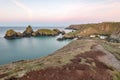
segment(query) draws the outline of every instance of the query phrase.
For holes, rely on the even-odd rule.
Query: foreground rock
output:
[[[48,29],[38,29],[37,31],[33,31],[32,27],[29,25],[23,33],[17,32],[11,29],[7,31],[4,37],[7,39],[13,39],[25,37],[30,37],[43,36],[55,36],[61,34],[65,34],[65,32],[63,31],[61,31],[57,29],[52,29],[54,30]]]
[[[13,63],[6,65],[0,67],[0,78],[3,80],[35,80],[33,79],[38,80],[84,80],[119,80],[120,78],[120,61],[118,60],[116,55],[119,54],[120,54],[120,50],[119,48],[120,44],[110,43],[104,41],[94,40],[85,39],[81,40],[77,40],[72,42],[68,45],[57,51],[55,53],[45,57],[39,59],[23,61],[19,62]],[[111,52],[113,53],[110,53]]]

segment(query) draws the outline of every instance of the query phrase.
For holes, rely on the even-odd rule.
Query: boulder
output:
[[[29,25],[23,33],[23,36],[26,37],[31,37],[33,32],[34,32],[31,26]]]

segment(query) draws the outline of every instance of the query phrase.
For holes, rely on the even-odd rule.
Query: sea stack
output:
[[[26,37],[31,37],[33,32],[34,32],[31,26],[29,25],[23,33],[23,36]]]

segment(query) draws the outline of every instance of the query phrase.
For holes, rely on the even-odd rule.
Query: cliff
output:
[[[103,23],[89,24],[85,24],[75,25],[71,25],[66,29],[74,29],[79,31],[77,34],[81,36],[88,36],[92,34],[105,34],[110,35],[115,32],[120,28],[120,22],[103,22]]]

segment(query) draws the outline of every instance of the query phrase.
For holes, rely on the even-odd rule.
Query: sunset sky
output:
[[[107,21],[120,21],[120,0],[0,0],[0,26],[23,26],[27,25],[42,26],[67,26],[71,24],[72,24],[91,23]]]

